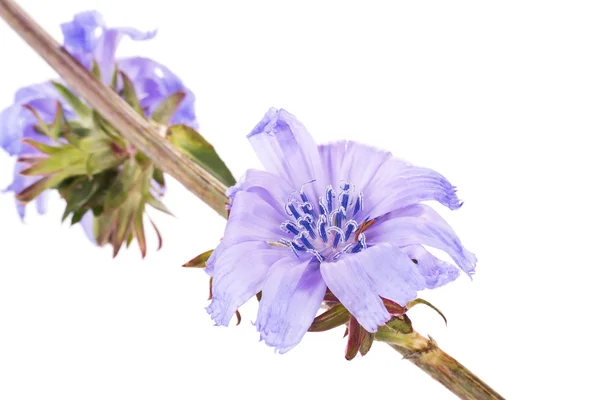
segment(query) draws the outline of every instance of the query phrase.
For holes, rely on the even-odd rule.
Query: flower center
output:
[[[282,223],[280,227],[289,236],[281,238],[280,242],[290,248],[296,256],[304,252],[312,254],[321,262],[330,258],[335,261],[344,253],[355,253],[359,252],[367,247],[365,234],[360,231],[355,239],[356,234],[359,229],[359,224],[354,218],[363,207],[363,192],[354,193],[354,185],[345,181],[341,181],[337,196],[332,184],[328,186],[324,196],[319,197],[318,207],[314,206],[303,191],[304,186],[298,191],[292,193],[284,207],[286,213],[290,218]]]

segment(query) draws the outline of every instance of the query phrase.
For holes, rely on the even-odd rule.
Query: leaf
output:
[[[393,317],[385,324],[397,333],[408,334],[413,332],[412,322],[410,320],[407,315],[403,315],[398,317]]]
[[[341,304],[337,304],[332,307],[315,318],[312,324],[307,331],[312,332],[320,332],[329,330],[337,327],[347,323],[351,317],[349,311]]]
[[[183,89],[172,94],[164,99],[154,110],[151,115],[151,119],[162,125],[168,125],[184,98],[186,94]]]
[[[111,87],[116,93],[118,90],[118,84],[119,70],[118,65],[119,64],[115,63],[112,77],[111,82]]]
[[[156,181],[161,188],[164,188],[165,186],[165,179],[163,171],[157,168],[155,168],[153,172],[153,177],[154,181]]]
[[[391,315],[399,316],[405,314],[407,310],[407,308],[399,305],[396,303],[388,299],[382,298],[383,303],[386,308]]]
[[[92,114],[91,109],[84,104],[75,94],[63,85],[58,82],[53,81],[52,83],[56,89],[66,102],[70,105],[74,112],[78,115],[80,119],[85,121],[90,119]]]
[[[427,306],[431,308],[439,314],[443,319],[447,327],[447,320],[443,313],[437,308],[427,301],[419,298],[418,298],[408,302],[406,308],[408,310],[415,306],[419,304],[422,304]]]
[[[49,183],[50,177],[44,177],[24,189],[15,196],[18,201],[22,203],[27,203],[31,201],[49,187]]]
[[[23,138],[22,142],[38,150],[43,153],[48,154],[50,155],[55,154],[61,151],[61,148],[47,145],[33,140],[29,138]]]
[[[141,252],[142,258],[145,258],[147,249],[147,246],[143,221],[143,209],[138,209],[136,212],[135,217],[133,221],[133,227],[134,233],[136,238]]]
[[[364,341],[366,337],[367,332],[358,322],[354,317],[352,317],[349,324],[348,329],[348,340],[347,344],[345,357],[347,360],[351,360],[355,358]]]
[[[126,102],[141,116],[145,116],[144,112],[141,106],[133,84],[127,75],[121,71],[120,73],[123,83],[122,95]]]
[[[209,250],[195,257],[183,265],[183,267],[200,268],[205,268],[206,266],[206,262],[213,252],[213,250]]]
[[[146,196],[146,200],[147,204],[154,208],[167,214],[173,216],[171,212],[162,202],[151,195],[147,195],[149,196]]]
[[[235,185],[236,182],[230,171],[214,149],[214,147],[192,128],[182,124],[177,124],[169,127],[166,137],[172,144],[197,163],[211,173],[224,184],[229,187]]]
[[[92,62],[91,74],[97,79],[100,81],[102,80],[100,67],[99,66],[98,62],[94,59]]]
[[[36,109],[31,106],[31,105],[26,104],[22,106],[30,111],[33,114],[37,124],[37,128],[39,128],[39,131],[47,136],[50,136],[49,131],[50,133],[50,129],[48,126],[42,119]]]
[[[60,136],[61,130],[64,118],[64,113],[63,108],[60,102],[56,102],[56,108],[55,117],[52,125],[48,133],[48,136],[55,140]]]
[[[359,350],[362,356],[365,356],[370,350],[372,346],[375,337],[375,333],[367,332],[364,340],[361,345]]]
[[[162,247],[163,240],[159,230],[155,223],[149,218],[150,221],[152,226],[154,229],[158,239],[158,249],[159,251]]]

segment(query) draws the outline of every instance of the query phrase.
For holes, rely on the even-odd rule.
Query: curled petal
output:
[[[400,247],[412,245],[427,245],[444,251],[451,256],[458,266],[465,272],[470,275],[474,273],[475,265],[477,260],[474,254],[465,249],[456,234],[440,215],[430,207],[419,203],[393,213],[392,215],[374,223],[367,231],[367,240],[372,243],[390,243]]]
[[[370,248],[359,253],[346,255],[334,262],[325,262],[321,264],[321,273],[328,287],[331,291],[367,331],[376,332],[379,326],[384,325],[391,317],[379,295],[377,285],[363,267],[363,263],[373,263],[378,261],[371,256],[380,253],[377,249]]]
[[[105,28],[105,23],[101,14],[96,11],[85,11],[75,15],[72,21],[61,24],[61,29],[63,34],[65,47],[70,51],[81,53],[89,53],[93,52],[97,45],[97,43]]]
[[[283,252],[262,242],[251,241],[237,244],[228,247],[215,257],[213,271],[212,300],[207,310],[217,325],[227,325],[238,308],[253,296],[260,291],[266,278],[270,267],[278,260],[289,255],[289,252]]]
[[[256,324],[257,328],[266,344],[276,348],[281,354],[298,344],[312,323],[324,297],[326,286],[319,271],[319,264],[312,258],[302,260],[289,257],[281,260],[273,265],[263,288]]]
[[[370,181],[365,191],[365,201],[366,207],[363,215],[375,218],[385,214],[423,201],[434,200],[453,210],[460,208],[462,204],[456,195],[456,190],[444,176],[430,169],[412,166],[399,159],[391,159],[382,166],[374,179]]]
[[[316,143],[306,129],[295,117],[284,110],[272,108],[248,136],[250,142],[263,165],[267,171],[274,173],[288,181],[296,189],[307,183],[316,180],[316,185],[308,185],[306,191],[307,195],[314,200],[318,198],[316,194],[320,194],[326,183],[323,180],[321,161]]]
[[[440,260],[434,256],[423,247],[419,245],[409,245],[400,249],[411,259],[414,260],[419,271],[424,278],[426,288],[433,289],[444,285],[457,279],[459,275],[459,269],[454,265],[444,261]]]

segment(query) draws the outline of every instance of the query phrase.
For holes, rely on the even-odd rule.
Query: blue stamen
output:
[[[300,225],[304,227],[312,239],[316,238],[316,235],[311,225],[311,224],[313,220],[311,216],[309,215],[305,215],[298,221]]]
[[[330,184],[327,188],[326,193],[326,198],[327,210],[330,214],[332,212],[333,208],[333,199],[335,195],[335,193],[333,188]]]
[[[333,231],[334,232],[335,232],[333,243],[333,247],[336,248],[337,248],[341,238],[344,236],[343,232],[340,228],[335,226],[333,226],[329,227],[329,232]]]
[[[362,211],[363,201],[363,193],[361,192],[360,191],[356,199],[356,202],[354,210],[354,214],[359,213],[357,212]]]
[[[327,214],[325,202],[324,198],[321,196],[319,199],[319,213],[323,215],[325,215]]]
[[[327,242],[328,238],[327,237],[326,226],[327,228],[327,219],[324,215],[320,215],[319,217],[317,230],[318,228],[319,235],[323,241],[323,242]]]
[[[344,235],[344,242],[348,240],[352,234],[353,233],[358,229],[358,224],[353,220],[349,220],[346,224],[346,231]]]
[[[295,206],[290,202],[288,202],[285,207],[286,209],[286,213],[291,216],[294,216],[294,218],[298,219],[301,217],[300,213],[296,210]]]
[[[296,235],[300,232],[296,226],[295,224],[288,220],[281,224],[280,229],[281,229],[286,232],[295,234]]]
[[[359,235],[358,242],[351,250],[352,253],[356,253],[364,249],[366,249],[367,245],[366,244],[366,238],[363,232]]]
[[[283,222],[280,227],[284,232],[295,236],[287,238],[282,238],[280,242],[290,248],[293,253],[298,257],[300,252],[309,253],[315,256],[320,263],[326,260],[336,260],[346,253],[357,253],[367,248],[365,233],[359,233],[357,243],[353,239],[359,230],[359,222],[364,223],[370,219],[364,217],[358,220],[354,217],[358,212],[363,210],[364,200],[362,192],[356,193],[352,183],[341,181],[340,186],[340,192],[337,196],[332,184],[328,186],[324,196],[318,197],[318,203],[311,203],[308,196],[304,192],[303,187],[290,195],[284,207],[285,211],[291,218]],[[319,237],[323,244],[313,243]],[[318,212],[314,205],[318,204]]]
[[[297,244],[298,239],[306,248],[307,249],[314,250],[314,247],[307,237],[305,237],[309,234],[306,232],[302,232],[294,238],[294,240]]]

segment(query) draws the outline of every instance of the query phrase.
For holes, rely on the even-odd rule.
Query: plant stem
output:
[[[25,41],[31,47],[84,99],[108,121],[129,141],[138,149],[156,162],[159,167],[174,178],[221,215],[226,217],[225,204],[227,200],[225,185],[204,169],[176,149],[167,141],[162,139],[158,127],[135,112],[119,95],[96,79],[54,39],[22,9],[13,0],[0,0],[0,15]]]
[[[140,116],[122,99],[113,91],[97,80],[12,0],[0,0],[0,16],[85,100],[137,148],[151,158],[156,165],[181,183],[188,189],[222,216],[226,217],[225,203],[229,200],[225,194],[226,188],[220,181],[181,153],[159,134],[159,128]],[[410,361],[462,399],[502,399],[502,397],[461,364],[440,349],[434,341],[427,339],[415,332],[408,335],[401,335],[387,331],[381,331],[376,336],[377,340],[384,341]]]
[[[461,399],[470,400],[481,400],[485,399],[504,400],[498,393],[455,359],[439,348],[433,339],[428,339],[416,332],[409,334],[399,334],[390,329],[382,328],[376,335],[376,340],[385,342],[411,362],[417,366]]]

